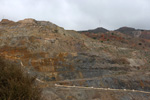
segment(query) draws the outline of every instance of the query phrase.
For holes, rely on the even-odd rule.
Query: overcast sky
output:
[[[136,28],[145,29],[150,29],[150,0],[0,0],[0,20],[4,18],[9,19],[15,21],[21,20],[27,18],[33,18],[37,20],[44,20],[52,22],[66,29],[81,30],[93,29],[98,27],[102,27],[106,28],[110,30],[113,30],[123,26],[127,26]]]

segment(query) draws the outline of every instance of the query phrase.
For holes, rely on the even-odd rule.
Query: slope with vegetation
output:
[[[0,60],[0,100],[41,100],[42,98],[41,89],[39,88],[38,87],[35,83],[35,78],[30,76],[26,73],[25,73],[21,67],[13,62],[7,60],[3,60],[5,59],[1,57]]]

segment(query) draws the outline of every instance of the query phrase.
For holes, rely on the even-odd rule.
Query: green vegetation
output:
[[[21,67],[17,66],[19,65],[13,64],[13,63],[9,61],[4,61],[0,56],[0,100],[40,100],[42,96],[41,95],[41,91],[37,86],[36,84],[35,86],[35,77],[31,77],[23,72],[21,68]]]
[[[58,30],[54,30],[55,33],[58,33]]]

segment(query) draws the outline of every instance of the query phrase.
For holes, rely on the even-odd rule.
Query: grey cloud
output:
[[[123,26],[128,26],[136,28],[150,29],[150,12],[149,14],[150,8],[150,0],[0,0],[0,19],[5,18],[16,21],[26,18],[33,18],[37,20],[45,20],[50,21],[66,29],[83,30],[90,29],[98,27],[104,27],[111,30],[116,29]]]

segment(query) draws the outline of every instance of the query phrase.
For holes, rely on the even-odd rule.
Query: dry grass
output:
[[[35,84],[35,78],[31,77],[28,75],[24,73],[23,72],[20,67],[15,64],[12,63],[12,62],[4,60],[1,57],[0,59],[0,100],[41,100],[41,91]]]

